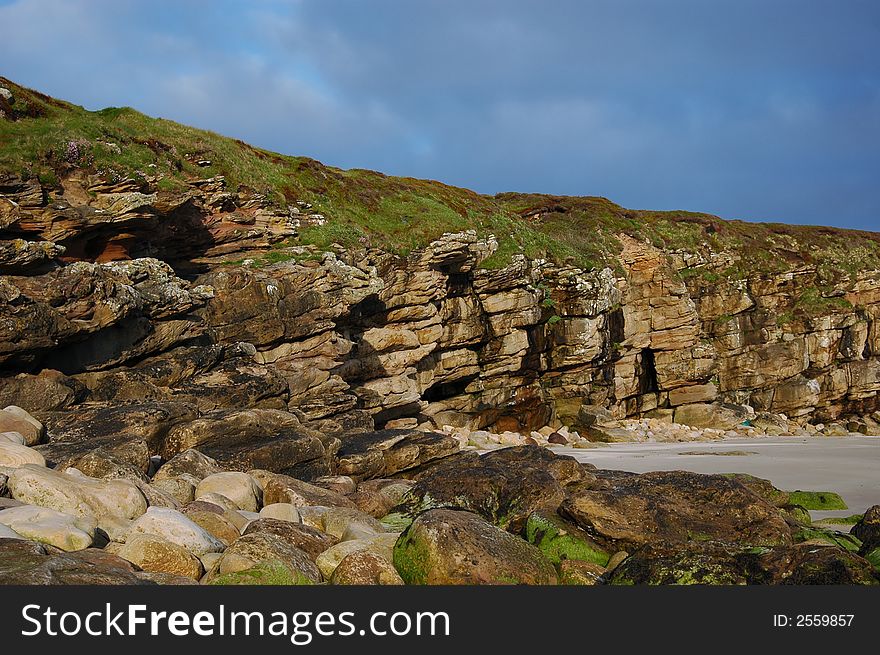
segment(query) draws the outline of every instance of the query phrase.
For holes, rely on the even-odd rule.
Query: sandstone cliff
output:
[[[153,416],[142,421],[166,456],[205,442],[212,421],[245,411],[265,411],[242,418],[242,434],[295,432],[297,447],[282,456],[308,467],[339,448],[332,436],[377,428],[455,425],[524,431],[559,422],[586,430],[606,409],[613,417],[654,416],[692,425],[734,425],[750,420],[770,427],[778,413],[804,423],[852,419],[853,428],[871,431],[875,424],[861,420],[880,409],[880,233],[728,222],[703,214],[634,212],[600,199],[504,194],[493,199],[433,183],[330,169],[308,160],[296,160],[275,189],[229,182],[249,166],[276,166],[274,156],[236,144],[252,159],[223,158],[227,141],[209,134],[192,153],[149,134],[106,134],[120,117],[97,112],[109,125],[100,136],[72,123],[72,116],[91,120],[90,114],[0,80],[15,96],[4,112],[0,166],[0,406],[15,404],[37,414],[75,442],[69,416],[91,416],[102,407],[127,407]],[[25,144],[25,127],[65,120],[56,150]],[[152,153],[136,171],[124,171],[127,149]]]

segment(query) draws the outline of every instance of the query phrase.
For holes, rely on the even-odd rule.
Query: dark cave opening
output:
[[[454,297],[463,296],[470,292],[471,288],[472,277],[470,273],[449,273],[447,279],[447,297]]]
[[[640,394],[644,394],[656,392],[659,390],[654,352],[650,348],[646,348],[641,351],[640,357],[639,376],[639,386]]]
[[[459,379],[445,382],[439,382],[432,385],[425,390],[422,394],[422,399],[429,402],[441,401],[459,395],[464,394],[467,387],[470,383],[478,377],[478,375],[470,375]]]

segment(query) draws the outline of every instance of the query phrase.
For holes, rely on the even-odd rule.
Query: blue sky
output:
[[[281,152],[314,157],[330,164],[436,179],[490,193],[510,190],[604,196],[631,208],[703,210],[725,217],[880,229],[880,2],[848,0],[543,0],[256,0],[250,1],[0,0],[0,75],[93,109],[119,104],[226,134]]]

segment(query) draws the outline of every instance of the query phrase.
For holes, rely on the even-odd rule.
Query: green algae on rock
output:
[[[541,551],[524,540],[494,526],[472,512],[438,509],[422,513],[399,538],[394,548],[393,562],[404,581],[409,584],[556,584],[557,572]]]
[[[648,584],[701,585],[788,584],[823,584],[876,585],[880,583],[869,562],[855,554],[834,546],[819,546],[800,544],[770,548],[745,548],[728,544],[691,542],[687,544],[671,544],[658,542],[644,547],[628,558],[609,574],[609,583],[620,585]]]
[[[610,555],[581,529],[558,516],[547,512],[535,512],[529,516],[526,524],[525,535],[526,540],[539,548],[551,563],[557,565],[566,560],[575,560],[589,562],[605,567],[610,559]]]
[[[805,491],[797,490],[788,493],[790,503],[811,511],[832,510],[845,510],[849,509],[845,502],[838,494],[828,491]]]
[[[293,570],[279,560],[264,560],[247,569],[219,575],[208,583],[212,585],[267,585],[278,586],[311,585],[315,583],[303,574]]]

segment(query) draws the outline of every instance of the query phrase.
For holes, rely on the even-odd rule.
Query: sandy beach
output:
[[[843,437],[764,437],[693,443],[631,443],[611,444],[593,449],[553,448],[554,452],[575,456],[579,461],[592,463],[601,468],[617,469],[641,473],[654,470],[685,470],[702,473],[742,472],[768,479],[777,487],[787,490],[827,490],[839,493],[848,505],[849,510],[811,512],[814,519],[861,513],[870,506],[880,503],[880,437],[847,436]]]

